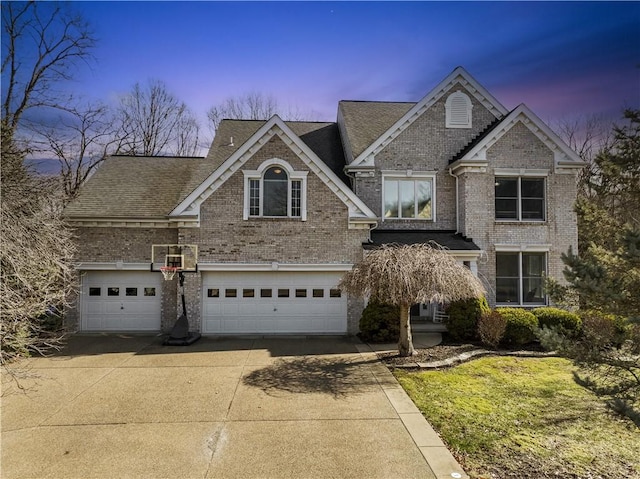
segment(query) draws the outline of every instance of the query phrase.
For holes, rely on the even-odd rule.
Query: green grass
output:
[[[540,478],[549,477],[582,478],[613,477],[640,478],[640,430],[630,421],[612,414],[595,395],[577,384],[573,378],[574,366],[567,360],[560,358],[539,359],[504,357],[491,357],[476,360],[444,371],[410,372],[396,370],[394,374],[419,408],[460,460],[467,471],[473,478]]]

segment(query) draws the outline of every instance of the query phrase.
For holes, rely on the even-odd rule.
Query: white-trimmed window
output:
[[[404,176],[383,173],[383,220],[400,219],[435,220],[435,173],[421,173],[413,172]]]
[[[472,128],[472,103],[469,97],[464,93],[460,91],[456,91],[448,96],[445,104],[446,120],[446,128]]]
[[[545,177],[515,176],[496,176],[495,181],[495,216],[496,220],[518,221],[545,221]]]
[[[268,217],[275,218],[282,217],[306,219],[306,187],[307,171],[297,172],[287,163],[281,160],[268,160],[262,164],[258,170],[243,171],[245,182],[244,209],[243,218],[246,220],[252,217]]]
[[[543,290],[543,280],[547,262],[547,253],[540,251],[496,251],[496,303],[500,305],[512,305],[517,306],[540,305],[546,304],[546,297]]]

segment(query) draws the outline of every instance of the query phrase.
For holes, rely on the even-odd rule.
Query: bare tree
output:
[[[590,198],[596,194],[589,185],[589,179],[598,174],[598,168],[594,160],[596,156],[599,152],[612,146],[613,137],[611,131],[611,123],[605,120],[602,116],[596,115],[582,116],[572,120],[564,119],[560,120],[555,123],[554,128],[561,138],[586,162],[586,166],[581,171],[578,181],[578,193],[581,198]]]
[[[151,80],[145,85],[135,84],[131,92],[122,98],[118,112],[118,123],[120,130],[118,134],[121,140],[118,153],[150,156],[164,154],[180,154],[186,152],[195,152],[198,147],[199,125],[185,103],[180,101],[168,91],[164,83],[158,80]]]
[[[182,116],[180,117],[176,126],[176,136],[175,140],[174,151],[177,156],[196,156],[199,150],[200,130],[200,126],[197,120],[190,110],[186,110]]]
[[[58,115],[53,125],[48,127],[38,126],[37,136],[44,145],[44,149],[54,154],[59,163],[60,169],[60,176],[64,192],[64,203],[75,197],[80,187],[110,153],[117,150],[117,138],[111,110],[106,105],[99,103],[88,103],[73,107],[69,107]]]
[[[2,22],[3,28],[2,51],[2,120],[9,136],[13,138],[24,114],[29,109],[39,107],[60,107],[69,99],[54,89],[57,83],[71,78],[73,69],[78,63],[90,59],[95,40],[87,22],[80,16],[72,12],[67,3],[29,1],[31,2],[2,2]]]
[[[31,173],[23,167],[23,153],[12,143],[10,129],[2,125],[2,187],[0,232],[2,237],[0,244],[0,324],[2,332],[0,355],[0,364],[6,367],[12,360],[27,356],[34,352],[42,353],[59,345],[62,339],[61,326],[61,314],[71,287],[72,268],[70,264],[73,252],[71,233],[63,224],[57,213],[48,207],[46,200],[49,196],[45,190],[48,183],[42,177]]]
[[[276,113],[285,120],[292,121],[297,121],[305,119],[312,122],[316,115],[312,113],[305,114],[296,107],[292,107],[282,108],[274,96],[256,92],[251,92],[246,94],[235,97],[229,97],[220,104],[212,107],[208,110],[207,115],[212,132],[216,131],[220,122],[224,119],[267,120]]]
[[[34,147],[18,134],[24,126],[27,111],[40,108],[62,108],[71,98],[58,89],[61,83],[72,77],[74,67],[90,58],[95,41],[88,25],[80,16],[72,12],[69,3],[32,2],[2,2],[2,61],[1,180],[2,189],[0,230],[2,239],[0,243],[0,324],[2,331],[0,362],[4,367],[14,359],[26,356],[35,351],[42,352],[59,344],[62,335],[57,329],[61,324],[54,321],[59,319],[71,286],[71,259],[73,251],[71,233],[59,218],[59,211],[51,206],[51,199],[55,194],[50,187],[54,183],[29,171],[24,164],[25,154]]]
[[[469,269],[460,264],[449,254],[437,245],[418,244],[416,245],[385,245],[378,249],[368,252],[362,261],[343,277],[339,286],[352,294],[383,303],[398,305],[400,309],[400,328],[399,355],[410,356],[415,353],[410,326],[410,306],[417,303],[437,302],[442,303],[483,296],[485,291],[482,285]]]

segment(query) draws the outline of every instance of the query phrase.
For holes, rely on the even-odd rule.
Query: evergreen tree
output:
[[[580,196],[576,205],[579,230],[579,255],[571,250],[562,258],[566,265],[565,277],[573,290],[579,294],[581,307],[587,309],[596,309],[628,317],[640,317],[640,110],[626,110],[624,116],[627,124],[614,127],[613,141],[597,154],[582,180]]]

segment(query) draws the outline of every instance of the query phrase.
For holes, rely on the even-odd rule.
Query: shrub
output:
[[[531,311],[538,319],[540,329],[541,328],[555,328],[571,337],[578,336],[582,328],[582,321],[579,315],[575,313],[557,308],[551,307],[540,307]]]
[[[495,349],[503,339],[506,329],[507,322],[497,311],[492,311],[487,314],[483,314],[478,323],[478,333],[483,343],[491,348]]]
[[[538,329],[535,334],[541,345],[546,351],[554,351],[563,353],[567,346],[569,340],[568,340],[565,332],[557,327],[552,326]]]
[[[400,312],[398,306],[374,302],[370,302],[364,310],[359,323],[360,331],[359,335],[362,340],[368,342],[396,342],[399,340],[400,324]]]
[[[526,310],[518,308],[497,308],[496,311],[505,319],[507,324],[504,338],[504,342],[509,345],[520,346],[532,342],[535,338],[535,333],[538,328],[538,320],[534,314]]]
[[[583,334],[585,341],[590,343],[596,348],[620,347],[627,338],[629,332],[630,324],[624,317],[608,314],[593,310],[589,310],[580,312],[583,328]]]
[[[449,333],[454,340],[468,340],[476,338],[476,331],[478,322],[482,315],[490,313],[490,309],[485,298],[482,297],[452,302],[447,306],[446,311],[449,317],[445,322]]]

